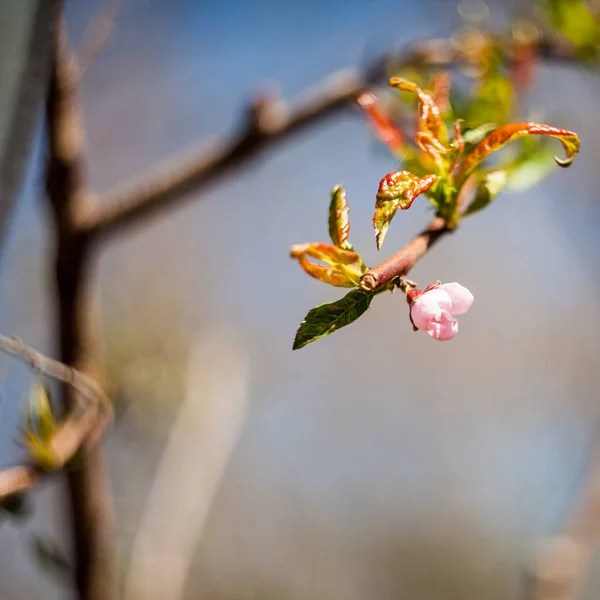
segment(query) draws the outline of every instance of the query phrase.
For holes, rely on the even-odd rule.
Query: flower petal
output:
[[[452,301],[447,292],[437,287],[418,296],[411,307],[411,315],[414,325],[420,329],[429,331],[432,321],[441,318],[443,312],[451,309],[452,305]]]
[[[443,311],[440,318],[430,323],[430,326],[427,332],[431,337],[440,341],[447,341],[453,338],[456,334],[458,330],[458,323],[447,311]]]
[[[451,299],[452,305],[450,310],[453,315],[467,313],[473,302],[474,296],[468,289],[456,282],[439,285],[438,289],[445,291]]]

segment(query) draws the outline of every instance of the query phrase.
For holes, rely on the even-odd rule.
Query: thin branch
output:
[[[140,598],[147,600],[180,600],[184,595],[186,579],[194,553],[205,530],[210,512],[220,489],[229,462],[242,430],[248,402],[249,376],[249,362],[247,353],[229,331],[217,330],[212,333],[203,332],[201,338],[193,345],[188,367],[188,378],[185,395],[172,427],[151,488],[148,493],[146,503],[132,548],[131,560],[126,575],[123,598],[129,600]]]
[[[550,539],[544,543],[533,567],[534,589],[533,600],[574,600],[581,595],[584,583],[595,553],[600,545],[600,449],[596,449],[597,453],[580,497],[576,503],[561,535]]]
[[[102,0],[108,6],[104,8],[106,12],[92,15],[84,32],[83,37],[82,46],[78,53],[79,73],[80,79],[84,76],[93,62],[105,47],[113,31],[114,27],[121,4],[121,0]]]
[[[343,69],[329,77],[304,98],[289,105],[279,98],[273,97],[263,98],[249,107],[239,132],[198,148],[194,148],[147,173],[124,183],[102,197],[96,210],[87,215],[80,224],[80,228],[92,236],[104,236],[126,228],[178,203],[241,166],[275,144],[352,106],[356,99],[367,87],[380,80],[392,69],[408,66],[427,66],[431,68],[449,68],[467,61],[460,48],[452,39],[434,39],[414,45],[402,51],[384,54],[365,69]],[[540,56],[548,61],[571,62],[575,59],[572,47],[559,40],[542,36],[537,45]],[[505,44],[505,61],[514,61],[515,49],[510,44]]]
[[[86,439],[102,430],[109,421],[112,410],[110,400],[96,382],[82,373],[65,364],[50,358],[23,344],[21,340],[0,335],[0,351],[7,353],[27,363],[36,371],[71,386],[78,392],[76,396],[79,401],[63,424],[59,427],[50,445],[50,450],[53,456],[56,470],[61,469],[72,457]],[[22,492],[36,485],[41,477],[47,472],[34,465],[22,465],[0,470],[0,500],[16,493]]]
[[[453,231],[453,229],[449,229],[445,220],[439,217],[433,219],[426,228],[402,249],[380,264],[365,272],[361,278],[360,287],[368,291],[372,291],[400,276],[406,275],[415,265],[441,237]]]
[[[69,384],[85,398],[101,408],[110,410],[111,404],[110,400],[97,382],[83,373],[65,364],[45,356],[38,351],[26,345],[19,339],[6,336],[0,334],[0,351],[15,357],[29,364],[33,370],[59,381]]]
[[[92,277],[94,264],[88,237],[77,226],[82,215],[87,212],[91,191],[86,170],[85,136],[81,118],[78,97],[79,72],[77,62],[70,50],[64,26],[57,31],[53,73],[46,100],[46,115],[48,148],[46,174],[47,199],[54,219],[56,322],[61,361],[89,374],[95,372],[94,349],[96,342],[95,329],[92,317],[93,295]],[[114,523],[109,480],[102,450],[98,443],[99,429],[92,429],[81,445],[77,469],[67,471],[69,524],[71,528],[76,596],[81,600],[112,600],[117,598],[117,578],[114,547]],[[79,403],[77,391],[68,385],[63,385],[63,397],[66,408],[75,411]]]

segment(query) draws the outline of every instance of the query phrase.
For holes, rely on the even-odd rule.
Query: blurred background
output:
[[[291,244],[325,238],[329,189],[343,183],[350,203],[353,242],[371,266],[405,244],[429,219],[424,201],[396,218],[378,256],[370,222],[378,180],[396,165],[373,141],[358,110],[345,112],[287,141],[207,193],[106,246],[97,268],[104,380],[117,405],[117,421],[106,437],[116,510],[120,574],[125,598],[377,600],[513,600],[527,597],[526,568],[540,542],[561,528],[585,476],[600,424],[597,384],[600,331],[598,258],[600,121],[600,78],[590,70],[543,64],[524,105],[540,121],[579,132],[583,151],[569,170],[556,170],[527,193],[503,193],[491,208],[470,219],[422,260],[411,274],[420,283],[460,281],[476,299],[451,345],[412,332],[401,294],[379,296],[370,311],[354,325],[297,352],[290,351],[296,328],[310,307],[343,295],[307,277],[288,256]],[[83,79],[82,98],[93,187],[100,192],[207,137],[231,131],[252,94],[274,88],[291,99],[339,68],[364,64],[388,48],[450,34],[461,23],[455,2],[439,0],[295,1],[123,0],[111,39]],[[43,182],[40,126],[35,155],[0,263],[0,330],[52,354],[51,255]],[[61,478],[43,484],[32,497],[33,516],[24,523],[9,521],[0,524],[0,599],[67,598],[72,591],[59,572],[40,567],[39,543],[69,555]],[[0,464],[10,464],[23,454],[16,442],[32,380],[26,366],[1,357]],[[98,2],[82,0],[67,2],[68,32],[76,48]],[[161,595],[144,587],[158,575],[179,578],[180,595]],[[502,27],[516,2],[489,2],[492,24]],[[583,598],[597,599],[600,568],[588,579]]]

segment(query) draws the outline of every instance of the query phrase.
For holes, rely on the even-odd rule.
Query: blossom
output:
[[[445,341],[452,339],[458,330],[458,323],[454,315],[466,313],[470,307],[474,298],[468,289],[456,282],[442,284],[437,283],[427,288],[422,292],[415,290],[408,295],[410,306],[410,317],[415,328],[424,330],[435,339]]]

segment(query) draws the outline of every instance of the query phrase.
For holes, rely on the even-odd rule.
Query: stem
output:
[[[47,100],[47,113],[49,153],[46,184],[49,200],[54,217],[56,245],[57,332],[60,342],[60,355],[62,362],[88,374],[94,372],[92,354],[94,334],[91,324],[90,257],[90,238],[79,231],[77,223],[86,210],[89,193],[84,163],[84,143],[77,96],[78,69],[68,48],[64,28],[57,29],[53,72]],[[75,583],[79,600],[116,600],[116,582],[114,565],[112,505],[101,448],[88,438],[82,446],[79,467],[67,474],[75,564]],[[65,384],[63,391],[66,408],[71,411],[77,404],[76,390]]]
[[[360,287],[367,291],[372,291],[400,276],[405,275],[411,270],[419,259],[444,235],[452,231],[446,220],[436,217],[429,224],[426,229],[417,236],[403,248],[388,259],[364,273],[361,278]]]

